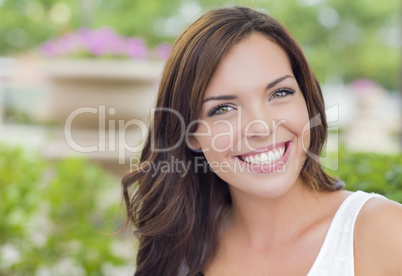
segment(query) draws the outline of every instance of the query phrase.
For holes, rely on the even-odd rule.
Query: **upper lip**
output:
[[[255,150],[244,154],[238,155],[236,156],[239,157],[245,158],[245,157],[254,155],[259,154],[264,152],[268,152],[273,150],[274,149],[279,147],[284,146],[289,142],[290,142],[290,140],[288,141],[280,142],[273,144],[272,144],[266,147],[263,147],[256,149]]]

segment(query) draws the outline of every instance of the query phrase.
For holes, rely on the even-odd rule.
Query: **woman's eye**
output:
[[[277,91],[276,91],[271,95],[270,100],[272,99],[284,97],[289,94],[294,94],[295,92],[294,90],[286,89],[282,89]]]
[[[226,113],[231,110],[233,110],[233,107],[231,107],[228,105],[220,105],[216,107],[209,112],[208,115],[209,116],[217,115]]]

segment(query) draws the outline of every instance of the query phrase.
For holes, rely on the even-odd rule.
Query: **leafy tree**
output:
[[[120,0],[116,1],[96,0],[79,0],[75,1],[63,0],[0,0],[0,55],[6,55],[15,54],[19,52],[37,47],[40,43],[50,38],[58,36],[76,29],[83,26],[88,27],[95,28],[107,25],[112,27],[122,34],[136,36],[143,38],[149,43],[153,45],[162,42],[166,40],[166,36],[157,35],[157,31],[154,27],[154,22],[159,18],[167,18],[173,15],[178,9],[182,0],[172,0],[168,1],[158,0],[149,1],[133,0]]]
[[[377,81],[389,89],[396,90],[398,86],[398,74],[400,63],[400,52],[399,0],[376,1],[354,0],[288,0],[284,1],[262,0],[150,0],[146,1],[138,0],[78,0],[74,1],[62,0],[0,0],[0,55],[11,54],[35,47],[46,39],[63,34],[82,26],[95,28],[106,25],[112,26],[121,34],[141,37],[151,46],[164,41],[172,41],[183,28],[203,11],[225,5],[243,5],[263,10],[271,14],[286,26],[302,45],[320,81],[324,82],[335,75],[347,82],[360,78],[367,78]],[[186,7],[194,7],[190,13]]]
[[[398,89],[398,74],[400,63],[400,37],[401,31],[399,24],[399,0],[393,0],[380,2],[361,0],[288,0],[284,1],[262,0],[255,0],[251,1],[239,0],[230,1],[224,0],[200,0],[201,5],[206,9],[217,7],[230,3],[237,5],[244,5],[266,11],[286,26],[302,46],[312,66],[320,81],[324,82],[335,75],[347,82],[360,78],[366,78],[374,80],[380,83],[388,89]]]

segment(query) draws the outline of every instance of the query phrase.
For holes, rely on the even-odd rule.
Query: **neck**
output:
[[[307,186],[299,179],[288,191],[279,197],[269,198],[257,198],[231,189],[232,200],[233,204],[230,216],[230,224],[232,229],[236,232],[239,237],[253,247],[264,247],[268,245],[271,247],[298,235],[303,228],[307,227],[311,223],[308,218],[313,217],[312,214],[317,212],[318,199],[317,194],[309,190]]]

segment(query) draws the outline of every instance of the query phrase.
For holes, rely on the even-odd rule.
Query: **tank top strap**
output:
[[[368,193],[361,191],[357,191],[347,197],[338,209],[332,221],[320,251],[308,275],[309,276],[316,276],[320,275],[333,276],[350,276],[354,275],[354,258],[353,237],[355,221],[363,205],[371,198],[381,196],[381,195],[373,193]]]

